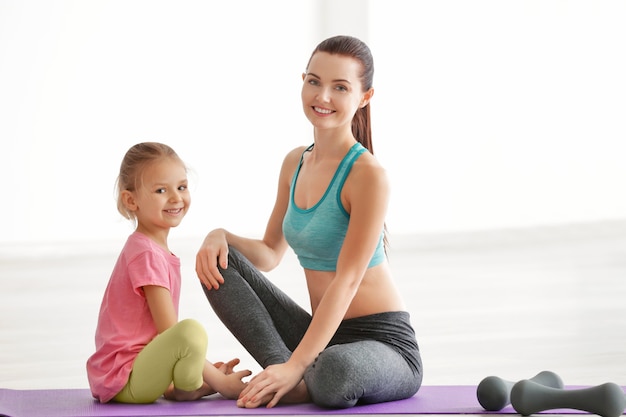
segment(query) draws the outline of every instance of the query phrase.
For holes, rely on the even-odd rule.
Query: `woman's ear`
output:
[[[360,108],[362,108],[369,104],[370,101],[373,96],[374,92],[374,90],[375,89],[371,88],[366,92],[365,92],[361,101]]]
[[[132,192],[127,190],[123,190],[121,194],[121,198],[122,202],[126,209],[132,212],[136,211],[138,207],[134,196]]]

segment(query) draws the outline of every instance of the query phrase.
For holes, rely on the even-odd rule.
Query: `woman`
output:
[[[386,174],[372,153],[369,105],[373,95],[373,60],[368,46],[354,37],[338,36],[323,41],[313,52],[303,76],[302,101],[305,115],[313,125],[314,144],[293,149],[284,159],[280,174],[277,198],[262,240],[246,238],[219,228],[209,233],[197,255],[196,270],[207,297],[217,315],[264,369],[251,379],[236,403],[241,407],[273,406],[280,402],[313,402],[323,407],[346,408],[359,403],[373,403],[402,399],[414,395],[422,383],[422,368],[418,345],[404,304],[393,282],[385,251],[385,218],[390,190]],[[312,315],[300,307],[266,279],[259,271],[270,271],[280,262],[289,244],[294,250],[304,270],[310,298]]]

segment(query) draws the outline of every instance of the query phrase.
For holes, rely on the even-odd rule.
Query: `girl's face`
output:
[[[154,235],[162,231],[168,231],[172,227],[178,226],[189,209],[191,200],[188,188],[188,182],[185,168],[181,161],[171,158],[165,158],[149,164],[144,171],[140,184],[135,192],[129,193],[127,200],[127,207],[136,213],[138,226],[137,230],[149,235]]]
[[[350,57],[322,52],[316,52],[311,59],[307,71],[303,76],[303,84],[301,96],[305,115],[316,128],[322,129],[327,128],[350,127],[354,114],[360,107],[364,107],[369,101],[373,93],[373,88],[363,93],[363,88],[359,75],[362,69],[359,61]]]

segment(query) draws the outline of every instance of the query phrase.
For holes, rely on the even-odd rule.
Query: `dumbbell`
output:
[[[515,382],[505,380],[496,376],[488,376],[481,381],[477,388],[477,397],[479,402],[484,409],[490,411],[498,411],[510,404],[510,394]],[[543,371],[528,380],[547,386],[557,388],[563,388],[563,383],[560,377],[556,374],[550,371]]]
[[[511,391],[511,403],[514,409],[520,414],[526,416],[546,410],[567,408],[580,410],[606,417],[619,417],[624,411],[626,407],[626,395],[620,386],[611,382],[588,388],[564,390],[545,386],[529,380],[522,380],[515,384]]]

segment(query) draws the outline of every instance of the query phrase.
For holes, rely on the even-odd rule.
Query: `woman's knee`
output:
[[[304,379],[312,401],[317,405],[328,408],[348,408],[354,406],[358,400],[363,394],[363,389],[358,382],[356,375],[358,372],[358,365],[353,357],[340,349],[335,349],[331,346],[319,355],[306,371]]]
[[[418,390],[421,382],[421,376],[417,378],[403,358],[395,352],[386,346],[377,342],[359,342],[357,343],[331,346],[322,352],[308,369],[305,374],[305,382],[309,391],[312,401],[318,405],[331,408],[346,408],[354,406],[358,401],[373,402],[379,402],[395,400],[410,397]]]
[[[218,265],[220,272],[224,273],[228,273],[229,268],[232,268],[237,271],[237,273],[243,276],[249,273],[257,272],[256,268],[253,265],[242,253],[233,246],[229,246],[228,259],[228,267],[227,269],[223,269]]]

